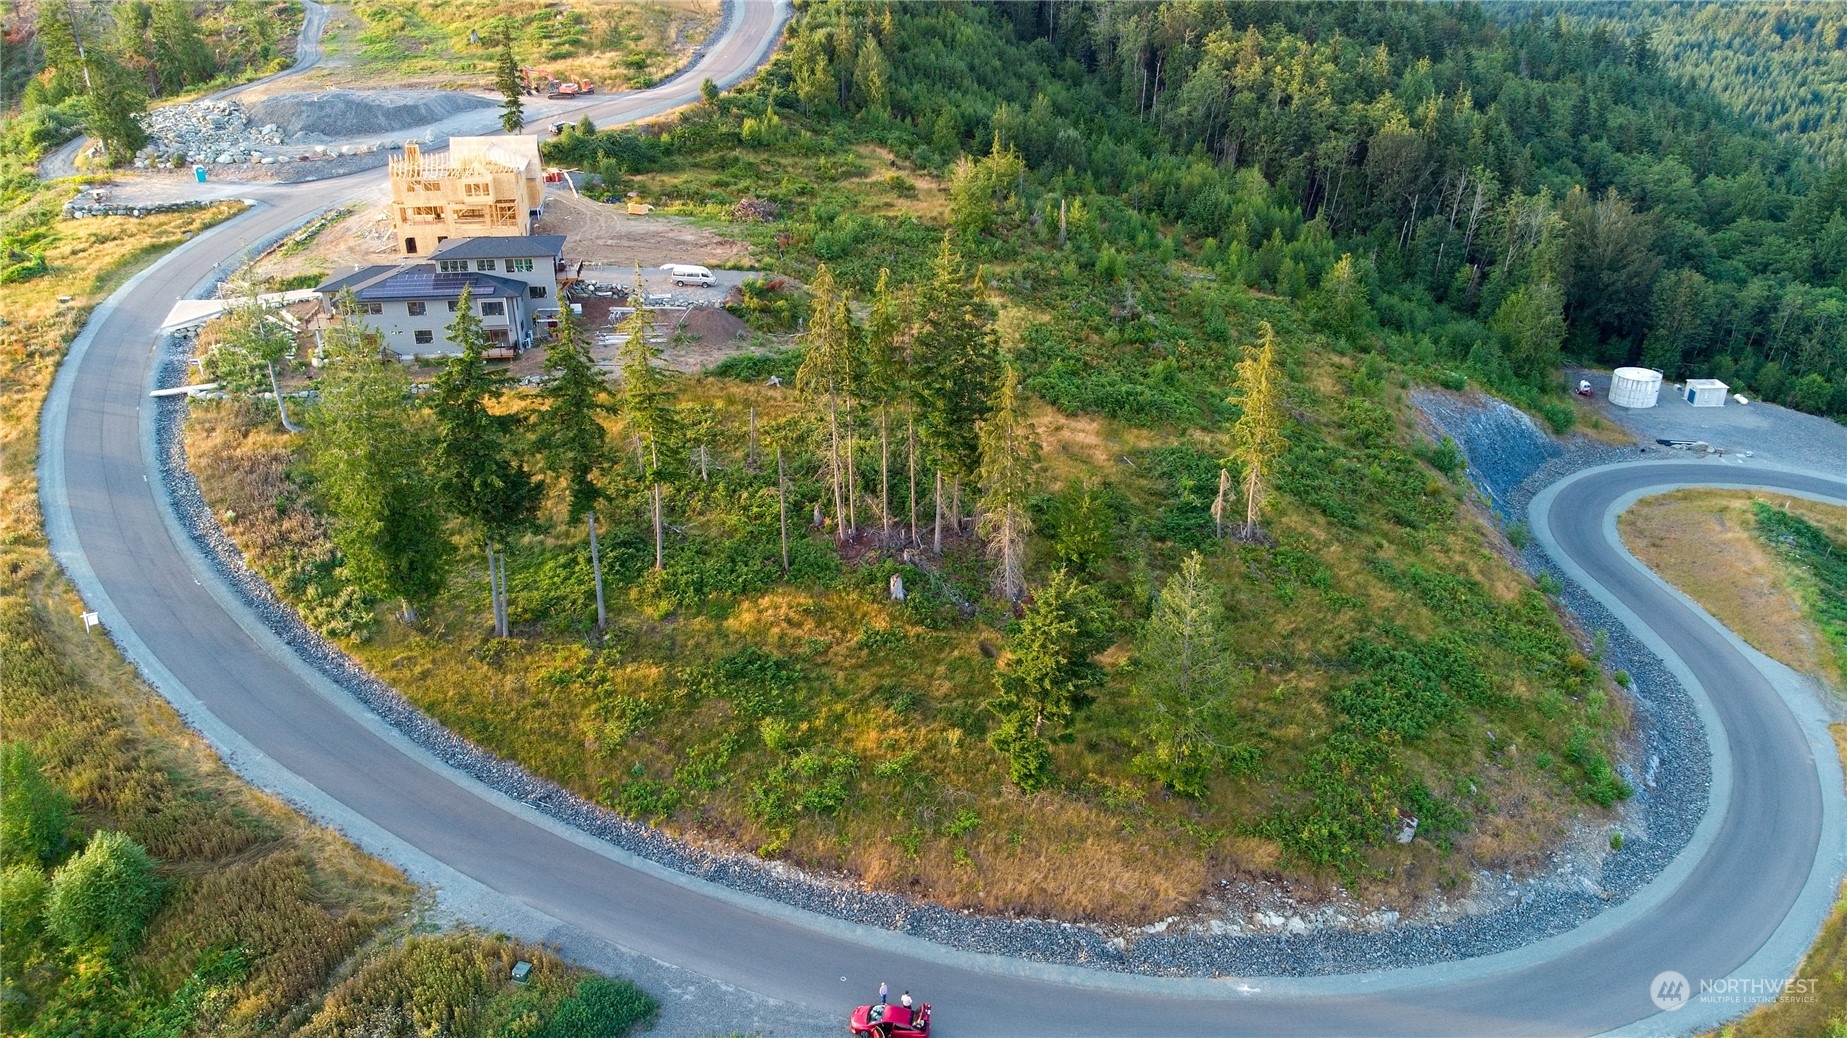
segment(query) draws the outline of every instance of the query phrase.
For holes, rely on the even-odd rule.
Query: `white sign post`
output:
[[[97,612],[83,612],[82,619],[86,628],[86,634],[101,623]]]

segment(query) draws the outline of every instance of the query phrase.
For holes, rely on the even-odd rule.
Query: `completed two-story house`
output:
[[[536,312],[556,309],[564,239],[563,235],[453,239],[442,244],[426,263],[369,266],[325,281],[315,289],[327,314],[336,314],[340,295],[351,290],[356,310],[349,316],[381,334],[387,347],[402,357],[459,352],[446,336],[465,289],[494,349],[510,352],[533,343],[537,330]]]

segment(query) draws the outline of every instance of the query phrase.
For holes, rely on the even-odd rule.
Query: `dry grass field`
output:
[[[1753,532],[1752,500],[1766,500],[1810,521],[1837,539],[1847,539],[1847,509],[1744,491],[1684,490],[1644,499],[1619,518],[1619,529],[1627,546],[1639,559],[1700,604],[1753,647],[1799,671],[1826,679],[1839,672],[1839,661],[1805,614],[1786,570]]]

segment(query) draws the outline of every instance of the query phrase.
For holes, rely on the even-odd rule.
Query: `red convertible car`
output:
[[[895,1004],[862,1005],[855,1009],[850,1020],[850,1031],[858,1038],[925,1038],[929,1034],[931,1015],[931,1004],[925,1003],[915,1009]]]

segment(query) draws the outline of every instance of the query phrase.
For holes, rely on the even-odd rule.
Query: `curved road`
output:
[[[839,923],[675,875],[568,830],[428,758],[311,671],[223,589],[180,528],[154,472],[149,390],[155,329],[174,299],[196,294],[226,256],[297,224],[335,199],[371,184],[376,172],[333,182],[261,189],[256,211],[204,233],[141,274],[97,310],[65,361],[43,415],[40,485],[53,552],[133,661],[238,768],[421,875],[488,900],[505,899],[590,936],[727,983],[832,1015],[884,978],[899,978],[940,1006],[943,1034],[1583,1034],[1634,1024],[1646,1033],[1696,1025],[1699,1008],[1660,1018],[1647,992],[1649,978],[1669,968],[1694,979],[1786,976],[1827,910],[1840,859],[1840,774],[1812,718],[1798,724],[1788,697],[1727,635],[1641,568],[1614,541],[1612,515],[1629,495],[1680,484],[1765,486],[1847,502],[1847,483],[1814,475],[1693,463],[1640,463],[1580,473],[1535,500],[1534,531],[1593,589],[1686,665],[1715,741],[1714,807],[1683,858],[1632,900],[1566,935],[1486,958],[1359,977],[1194,980],[1124,977],[946,950],[911,938]],[[767,46],[777,18],[767,5],[739,4],[737,24],[678,85],[597,103],[606,120],[652,114],[692,100],[702,77],[733,82]]]

